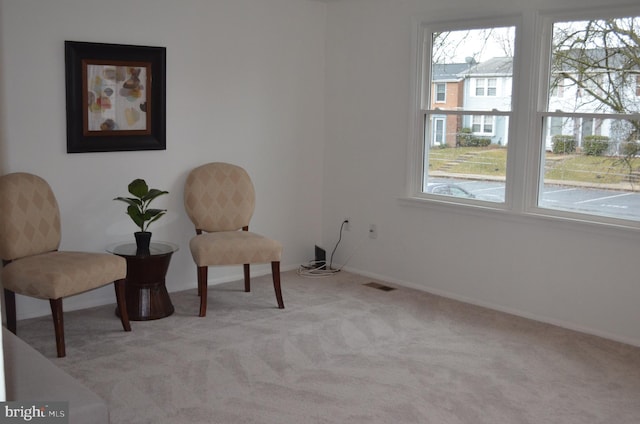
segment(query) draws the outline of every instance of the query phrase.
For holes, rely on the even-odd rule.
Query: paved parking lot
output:
[[[640,193],[591,188],[554,185],[545,185],[541,197],[540,206],[553,209],[592,213],[612,217],[635,220],[640,220]],[[456,184],[475,195],[477,199],[503,203],[505,195],[505,186],[503,182],[469,180],[463,179],[439,178],[431,178],[429,182],[444,182]]]

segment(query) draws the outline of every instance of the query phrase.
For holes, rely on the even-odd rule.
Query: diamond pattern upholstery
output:
[[[248,225],[254,211],[255,203],[255,194],[254,187],[249,176],[245,170],[240,167],[225,163],[215,163],[201,166],[193,170],[189,175],[187,179],[184,198],[185,208],[189,217],[197,228],[207,232],[226,231],[237,230]]]
[[[194,237],[190,242],[190,247],[195,262],[199,266],[230,265],[252,263],[267,263],[280,260],[282,248],[280,243],[257,234],[246,231],[223,231],[225,232],[205,233]]]
[[[126,260],[121,257],[104,253],[76,252],[58,252],[61,236],[60,213],[56,199],[48,183],[38,176],[27,173],[13,173],[0,177],[0,256],[4,262],[0,276],[4,290],[8,330],[16,334],[16,324],[15,293],[42,299],[49,299],[53,315],[58,357],[65,356],[64,333],[62,311],[62,298],[88,291],[111,283],[115,284],[117,301],[123,327],[127,331],[131,331],[124,296],[126,269]]]
[[[61,252],[55,251],[37,255],[31,256],[12,262],[5,267],[2,274],[2,280],[4,288],[20,294],[43,299],[56,299],[82,293],[111,283],[126,276],[126,261],[117,255],[81,252]]]
[[[207,272],[209,266],[224,265],[244,265],[245,291],[250,291],[249,265],[253,263],[271,263],[275,290],[279,308],[284,308],[281,295],[279,266],[283,246],[278,242],[247,230],[255,208],[255,189],[247,172],[239,166],[221,162],[214,162],[197,167],[190,172],[185,183],[184,203],[187,214],[195,226],[197,235],[190,242],[190,249],[198,270],[198,291],[201,297],[200,316],[205,316],[207,295]]]
[[[38,177],[34,175],[23,173],[16,173],[3,176],[0,186],[0,197],[2,201],[0,208],[0,257],[5,260],[11,260],[44,252],[55,250],[59,247],[61,234],[60,216],[57,202],[49,186]]]

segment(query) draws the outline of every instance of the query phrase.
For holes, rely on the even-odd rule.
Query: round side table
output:
[[[166,288],[165,279],[172,254],[179,249],[176,244],[165,242],[151,242],[149,252],[139,253],[135,243],[123,243],[113,245],[107,248],[108,252],[125,258],[127,263],[126,290],[126,302],[129,319],[136,321],[152,320],[167,317],[175,311]],[[116,315],[120,312],[116,309]]]

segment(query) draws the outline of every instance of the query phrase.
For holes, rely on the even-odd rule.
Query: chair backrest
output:
[[[218,162],[214,162],[197,167],[190,172],[185,183],[184,198],[184,203],[187,214],[197,229],[207,232],[228,231],[238,230],[248,225],[255,209],[255,191],[251,179],[244,169],[236,165]]]
[[[7,261],[42,253],[57,250],[60,244],[61,232],[60,214],[57,201],[48,183],[36,175],[25,173],[12,173],[0,177],[0,258]]]

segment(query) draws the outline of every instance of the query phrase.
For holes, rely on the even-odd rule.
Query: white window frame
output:
[[[485,78],[475,78],[474,76],[473,80],[474,84],[474,88],[471,94],[475,97],[485,97],[486,95],[487,85],[486,87],[487,79]]]
[[[424,121],[424,112],[429,109],[432,87],[431,78],[426,76],[430,69],[431,53],[431,44],[424,41],[426,35],[434,32],[515,26],[517,35],[521,22],[521,17],[511,15],[488,18],[482,18],[452,22],[443,22],[417,21],[414,30],[414,45],[413,68],[415,73],[412,83],[412,97],[413,110],[411,122],[408,172],[407,181],[407,195],[405,199],[419,204],[424,200],[430,200],[437,203],[470,205],[493,210],[511,210],[511,200],[509,195],[510,175],[514,166],[513,155],[508,154],[507,165],[507,176],[505,184],[505,200],[501,203],[474,199],[460,198],[442,199],[445,197],[423,192],[423,185],[426,180],[424,173],[424,167],[427,151],[424,141],[425,133],[431,130],[432,120]],[[469,116],[480,115],[507,116],[511,122],[514,115],[514,102],[512,101],[511,111],[474,111],[470,110],[462,111],[447,111],[452,115]],[[513,96],[517,91],[515,73],[519,41],[516,34],[516,53],[514,59]],[[508,135],[508,139],[513,139],[514,129],[510,124]],[[475,83],[470,94],[472,97],[475,92]],[[510,142],[508,149],[512,150]]]
[[[433,134],[432,145],[442,145],[446,144],[446,121],[447,121],[445,116],[432,116],[433,124],[434,129]],[[440,133],[436,132],[438,124],[438,122],[442,122],[442,127]],[[440,141],[436,140],[439,134],[443,139]]]
[[[495,123],[496,121],[495,116],[489,115],[474,115],[472,121],[471,126],[472,130],[476,124],[476,118],[478,118],[480,122],[479,124],[480,128],[480,131],[472,131],[472,133],[476,135],[483,136],[491,136],[495,135]],[[486,131],[487,124],[491,125],[491,131]]]
[[[473,84],[473,88],[471,92],[473,97],[498,97],[498,77],[483,77],[479,78],[477,77],[472,78]],[[491,88],[494,92],[494,94],[489,94]],[[477,91],[481,89],[482,90],[479,94]],[[493,80],[493,84],[488,83]]]
[[[446,83],[439,82],[435,82],[437,83],[434,83],[434,103],[446,103],[446,95],[447,89],[446,91],[447,86]],[[440,93],[438,90],[439,85],[444,87],[443,93],[442,91],[443,97],[442,101],[437,98]]]
[[[594,231],[606,235],[614,234],[636,237],[640,234],[640,222],[538,207],[538,194],[544,181],[540,178],[543,168],[544,155],[550,128],[543,128],[543,115],[564,117],[567,113],[544,112],[549,90],[549,66],[552,24],[558,21],[573,21],[631,16],[640,16],[640,8],[636,6],[623,6],[592,7],[582,10],[526,11],[517,16],[509,15],[487,18],[463,19],[454,21],[436,20],[432,16],[414,20],[411,91],[411,113],[407,162],[406,194],[400,200],[401,204],[494,218],[507,219],[526,224],[532,220],[561,225],[565,228]],[[424,132],[428,130],[424,124],[421,107],[431,86],[421,86],[424,70],[431,56],[430,47],[423,42],[426,31],[451,31],[485,27],[491,27],[516,26],[515,54],[513,68],[512,115],[509,128],[509,150],[505,187],[505,203],[489,203],[466,199],[440,196],[434,197],[422,192],[424,180],[423,166],[425,159]],[[590,114],[593,119],[616,119],[614,115]],[[475,87],[469,95],[475,95]],[[526,134],[519,137],[515,134]]]
[[[537,50],[537,59],[540,64],[538,71],[536,99],[534,126],[531,132],[533,138],[530,143],[539,147],[540,134],[546,134],[548,129],[543,127],[544,118],[552,119],[552,117],[571,118],[580,122],[584,119],[591,119],[595,122],[606,119],[627,119],[631,114],[599,113],[578,113],[547,111],[547,97],[550,93],[550,68],[548,64],[551,57],[551,42],[553,26],[556,22],[589,20],[613,18],[629,16],[640,16],[640,9],[636,7],[616,7],[612,8],[592,8],[578,12],[574,10],[570,11],[551,12],[540,14],[539,43]],[[535,150],[536,157],[531,162],[536,164],[536,169],[531,170],[527,173],[536,184],[533,188],[528,187],[525,212],[535,215],[583,223],[590,225],[640,230],[640,221],[635,221],[592,214],[545,208],[538,205],[538,196],[542,189],[544,182],[542,175],[544,171],[544,145]]]
[[[486,81],[486,97],[497,97],[498,95],[498,78],[487,78]],[[492,89],[494,92],[493,94],[489,94]],[[493,84],[490,84],[491,81],[493,81]]]
[[[563,119],[558,117],[552,117],[548,126],[548,137],[552,137],[556,135],[561,135],[563,132]]]

